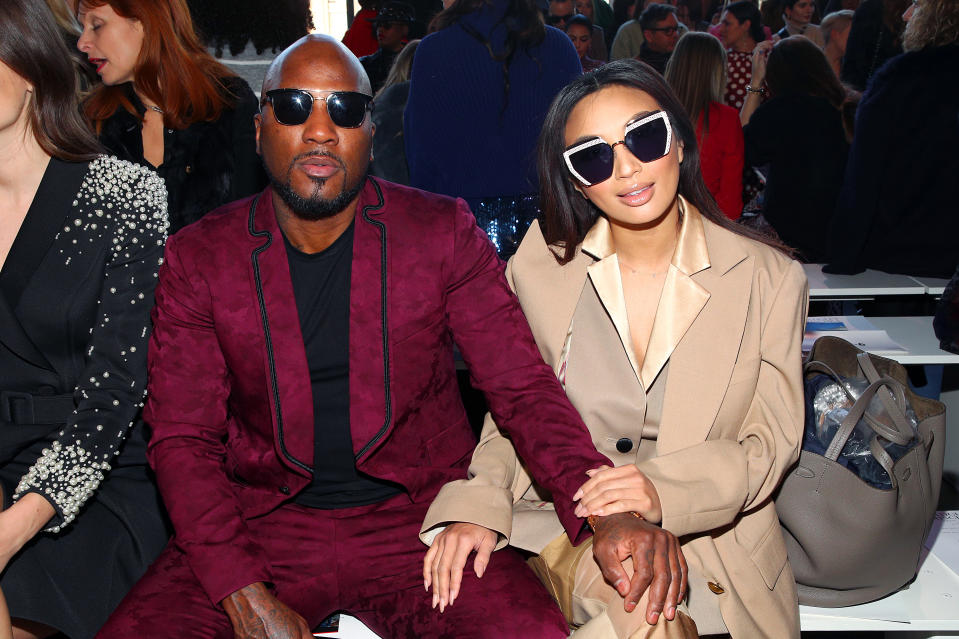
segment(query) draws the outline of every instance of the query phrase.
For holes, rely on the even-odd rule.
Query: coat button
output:
[[[280,492],[285,495],[289,495],[291,491],[290,490],[289,486],[285,485],[281,485],[279,489]]]
[[[616,448],[618,452],[623,453],[627,453],[631,451],[633,447],[633,443],[631,439],[624,437],[619,439],[616,443]]]
[[[707,584],[708,587],[714,594],[719,595],[725,593],[725,589],[717,583],[709,581]]]

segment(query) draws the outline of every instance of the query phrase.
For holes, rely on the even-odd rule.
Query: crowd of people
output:
[[[846,274],[868,268],[948,278],[959,266],[948,180],[959,167],[959,6],[952,0],[675,0],[550,0],[365,1],[342,43],[323,35],[302,36],[273,60],[258,93],[209,52],[227,42],[210,28],[228,8],[202,11],[182,0],[4,0],[0,5],[0,445],[0,639],[164,637],[307,637],[329,614],[347,610],[383,637],[591,637],[800,636],[797,596],[772,496],[799,453],[804,414],[800,348],[808,298],[801,260]],[[477,434],[463,405],[456,369],[465,367],[489,410]],[[310,20],[304,3],[286,2],[300,27]]]

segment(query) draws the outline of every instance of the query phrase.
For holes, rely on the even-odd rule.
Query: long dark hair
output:
[[[645,63],[632,59],[624,59],[609,63],[591,73],[575,79],[558,94],[547,113],[538,144],[538,164],[541,208],[544,220],[543,233],[547,244],[561,249],[563,254],[553,253],[560,264],[568,263],[575,257],[577,249],[602,212],[591,202],[576,191],[562,157],[566,146],[564,134],[569,115],[577,104],[586,97],[610,86],[619,86],[637,89],[650,95],[668,115],[675,135],[684,148],[679,178],[678,192],[712,222],[735,233],[761,242],[789,254],[789,249],[765,235],[734,223],[723,214],[705,185],[701,175],[699,151],[694,128],[682,105],[659,73]]]
[[[0,4],[0,60],[13,71],[32,85],[29,112],[31,130],[42,149],[49,155],[65,161],[78,162],[92,159],[102,150],[80,114],[76,88],[76,77],[70,54],[60,33],[54,17],[46,3],[38,0],[3,0]]]
[[[483,45],[487,50],[491,58],[502,65],[504,88],[504,105],[501,112],[505,112],[509,96],[509,67],[517,51],[522,50],[528,54],[530,48],[537,46],[545,40],[546,32],[542,15],[535,0],[455,0],[452,4],[434,17],[430,24],[430,32],[435,32],[459,24],[464,31]],[[493,6],[494,2],[507,2],[507,8],[493,28],[502,25],[506,28],[507,34],[503,49],[499,51],[494,50],[487,34],[481,33],[461,21],[464,16],[480,10],[485,6]]]
[[[796,35],[781,40],[774,46],[769,54],[767,65],[766,82],[772,95],[798,94],[822,97],[829,101],[838,110],[846,100],[847,94],[821,49],[810,40],[802,36]]]
[[[749,20],[750,24],[749,34],[757,43],[765,40],[766,38],[762,22],[762,17],[759,8],[749,0],[739,0],[728,5],[725,10],[734,16],[739,23]]]

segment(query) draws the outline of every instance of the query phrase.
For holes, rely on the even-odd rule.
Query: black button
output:
[[[627,453],[631,451],[633,447],[633,442],[629,438],[623,437],[616,442],[616,448],[618,452],[623,453]]]
[[[285,485],[281,485],[279,489],[281,493],[285,495],[289,495],[291,491],[290,490],[289,486]]]

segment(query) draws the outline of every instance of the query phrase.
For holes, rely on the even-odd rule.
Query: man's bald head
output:
[[[344,80],[351,77],[355,80],[355,90],[368,95],[373,95],[368,75],[354,54],[347,49],[341,42],[327,35],[319,34],[310,34],[299,39],[278,55],[270,65],[263,82],[261,95],[265,95],[267,91],[283,87],[284,75],[295,75],[300,76],[302,71],[310,67],[318,67],[333,71]]]

